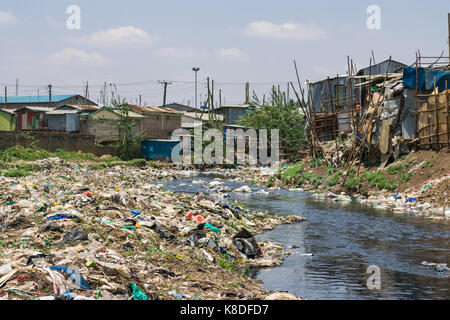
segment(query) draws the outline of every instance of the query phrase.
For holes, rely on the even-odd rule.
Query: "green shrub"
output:
[[[340,171],[336,172],[328,179],[328,183],[330,186],[334,186],[338,184],[340,177],[344,174]]]
[[[281,180],[286,183],[293,183],[294,180],[300,176],[301,176],[304,171],[304,167],[300,164],[302,163],[297,163],[287,168],[281,175]]]
[[[357,191],[361,188],[362,184],[362,181],[361,177],[351,177],[353,178],[346,179],[344,183],[344,186],[350,191]]]
[[[310,168],[318,167],[324,164],[325,164],[325,160],[322,158],[314,158],[310,160],[309,165],[310,163]]]

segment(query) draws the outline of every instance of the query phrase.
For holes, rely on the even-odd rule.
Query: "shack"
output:
[[[93,112],[86,115],[80,116],[80,132],[84,134],[94,135],[99,143],[114,141],[116,141],[119,136],[119,127],[118,123],[122,116],[119,111],[113,108],[103,107]],[[132,111],[128,111],[128,118],[133,119],[135,122],[136,131],[143,131],[143,121],[146,117]]]
[[[0,131],[15,131],[16,129],[16,115],[13,111],[0,109]]]
[[[143,116],[142,126],[142,130],[144,133],[146,139],[169,139],[175,130],[181,128],[181,118],[184,112],[177,111],[166,107],[162,108],[158,107],[145,107],[133,105],[129,105],[130,109],[137,114]]]
[[[22,130],[42,130],[48,128],[48,119],[46,113],[55,109],[51,107],[39,106],[25,106],[15,111],[17,115],[17,130],[21,131]]]
[[[240,105],[223,105],[219,108],[213,110],[218,115],[222,115],[223,117],[223,121],[225,125],[237,125],[241,117],[246,114],[249,109],[250,105],[248,104],[244,104]]]

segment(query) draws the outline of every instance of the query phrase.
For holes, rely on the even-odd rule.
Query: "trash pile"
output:
[[[170,299],[265,299],[270,293],[260,283],[244,275],[253,268],[280,265],[288,253],[280,245],[269,242],[256,242],[254,235],[272,229],[278,224],[299,222],[305,219],[297,216],[282,216],[246,210],[233,203],[221,203],[197,196],[171,193],[148,181],[179,177],[175,171],[126,166],[116,166],[100,170],[55,158],[33,162],[43,169],[29,177],[12,178],[2,177],[0,189],[0,299],[59,300],[147,300]]]
[[[406,212],[423,215],[430,215],[439,214],[436,218],[443,217],[450,217],[450,207],[445,206],[443,207],[438,207],[433,203],[423,200],[427,199],[427,194],[437,186],[442,185],[448,185],[448,179],[450,179],[450,173],[437,179],[431,180],[427,182],[421,187],[411,191],[412,192],[398,193],[387,196],[372,196],[368,198],[361,198],[358,202],[381,209],[392,209],[398,212]]]

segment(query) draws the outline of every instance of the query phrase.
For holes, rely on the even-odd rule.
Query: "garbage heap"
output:
[[[0,196],[0,299],[55,300],[122,300],[195,299],[264,299],[270,294],[260,283],[248,276],[253,268],[280,265],[288,252],[280,245],[268,242],[257,242],[253,235],[272,229],[275,225],[303,221],[299,216],[280,217],[271,214],[246,210],[233,203],[221,203],[196,196],[169,193],[148,181],[177,177],[159,169],[118,166],[100,170],[56,158],[36,161],[42,170],[30,176],[18,178],[1,177]]]

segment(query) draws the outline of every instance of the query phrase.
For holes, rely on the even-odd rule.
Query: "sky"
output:
[[[372,49],[377,63],[389,58],[412,65],[417,49],[425,56],[448,55],[448,33],[447,14],[450,10],[450,2],[445,0],[415,1],[384,1],[380,0],[330,1],[205,0],[129,0],[125,1],[111,0],[0,0],[0,88],[8,87],[8,95],[16,95],[16,79],[19,79],[18,96],[48,94],[48,85],[52,83],[52,94],[84,94],[85,84],[89,82],[89,98],[98,103],[101,91],[106,81],[109,97],[114,86],[120,97],[137,104],[140,94],[142,104],[157,106],[163,103],[163,87],[158,81],[170,81],[167,91],[167,103],[175,102],[194,105],[195,98],[195,79],[192,67],[198,67],[198,101],[204,101],[206,96],[206,78],[214,80],[214,98],[217,103],[221,89],[222,104],[243,104],[245,97],[245,82],[261,99],[263,94],[268,95],[272,85],[278,85],[285,91],[289,81],[297,81],[293,61],[297,62],[301,81],[316,81],[347,73],[347,55],[354,61],[358,69],[369,65]],[[375,4],[380,10],[380,29],[369,29],[366,21],[374,15],[366,9]],[[80,9],[80,29],[67,27],[74,26],[73,11],[66,11],[74,4]]]

